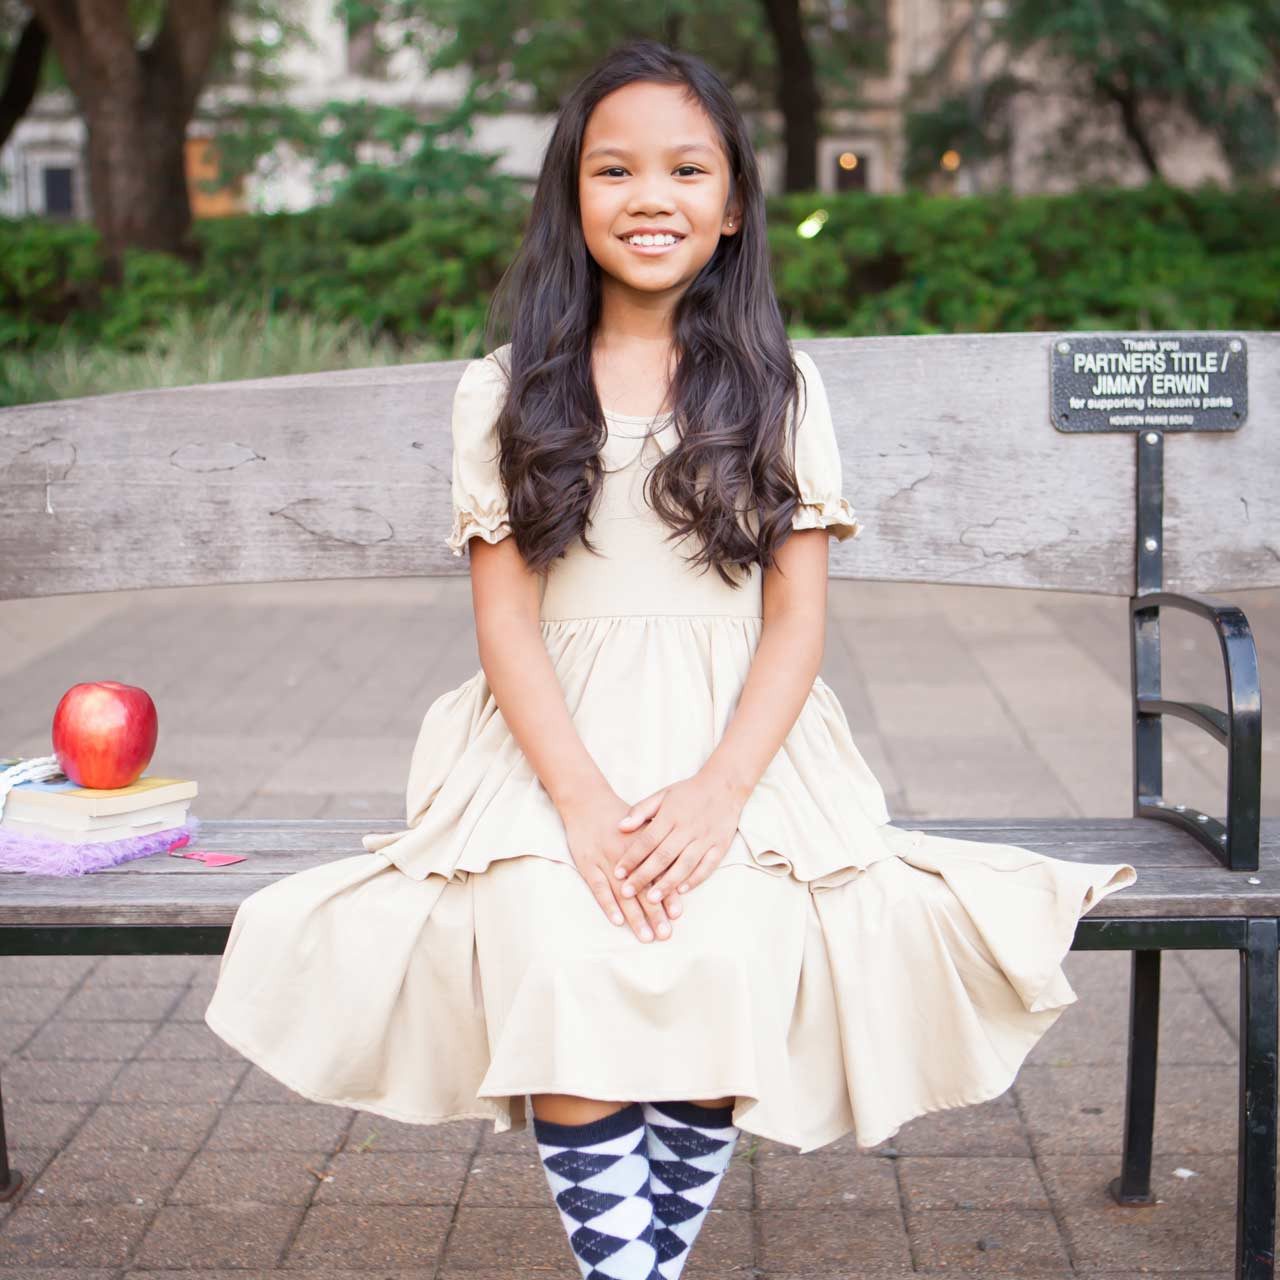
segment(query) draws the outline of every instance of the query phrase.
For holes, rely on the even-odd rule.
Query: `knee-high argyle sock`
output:
[[[710,1109],[688,1101],[662,1101],[644,1104],[656,1229],[657,1268],[662,1280],[677,1280],[729,1163],[740,1130],[732,1124],[733,1105]]]
[[[580,1125],[563,1125],[533,1117],[534,1133],[548,1181],[584,1280],[662,1280],[656,1269],[655,1228],[644,1116],[640,1103],[632,1103],[611,1115]]]

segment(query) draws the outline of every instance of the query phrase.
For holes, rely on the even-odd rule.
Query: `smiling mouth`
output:
[[[676,237],[673,243],[643,244],[634,242],[624,237],[619,237],[623,243],[635,252],[648,256],[658,256],[672,251],[682,243],[684,237]]]

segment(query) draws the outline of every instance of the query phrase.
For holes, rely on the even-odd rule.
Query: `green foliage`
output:
[[[166,325],[147,334],[136,350],[122,352],[104,345],[69,341],[32,356],[0,355],[0,406],[144,389],[339,369],[447,359],[454,353],[428,341],[402,348],[387,338],[373,341],[358,320],[334,322],[299,314],[279,314],[220,303],[200,312],[184,307],[173,314]]]
[[[1276,110],[1280,88],[1280,8],[1260,0],[1111,0],[1103,6],[1095,0],[1009,0],[995,28],[995,37],[1016,53],[1035,46],[1067,68],[1081,88],[1081,98],[1108,109],[1119,123],[1119,103],[1132,101],[1158,156],[1162,134],[1161,114],[1174,107],[1184,112],[1216,138],[1235,178],[1265,177],[1280,155],[1280,118]]]
[[[1090,188],[1066,195],[1017,196],[1005,191],[978,197],[809,193],[771,197],[769,235],[774,284],[789,328],[796,336],[1103,329],[1279,328],[1280,324],[1280,192],[1263,186],[1189,191],[1154,182],[1142,188]],[[348,325],[381,350],[430,350],[458,357],[480,353],[488,299],[518,246],[528,211],[521,201],[494,205],[450,198],[398,202],[376,188],[367,200],[348,198],[311,211],[208,220],[195,224],[203,259],[197,267],[157,254],[130,253],[121,286],[105,285],[92,229],[0,220],[0,346],[14,352],[121,351],[132,357],[155,351],[175,312],[204,317],[220,304],[232,315],[260,313],[279,322]],[[21,395],[23,358],[14,355],[0,379],[0,403]],[[818,235],[805,239],[796,228],[818,208],[827,214]],[[221,321],[208,327],[215,347],[229,326]]]

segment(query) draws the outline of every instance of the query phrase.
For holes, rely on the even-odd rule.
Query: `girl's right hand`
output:
[[[605,914],[615,924],[627,923],[642,942],[661,940],[671,937],[672,920],[680,915],[682,908],[678,893],[674,891],[664,900],[656,903],[621,895],[621,884],[613,870],[632,834],[619,831],[619,822],[631,807],[608,786],[568,805],[560,811],[573,861]]]

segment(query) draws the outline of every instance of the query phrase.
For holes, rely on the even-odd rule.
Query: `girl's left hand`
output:
[[[646,893],[649,900],[659,902],[675,891],[685,894],[708,877],[724,857],[735,834],[745,798],[699,773],[664,787],[632,805],[619,823],[620,830],[637,833],[625,846],[614,868],[624,897]]]

